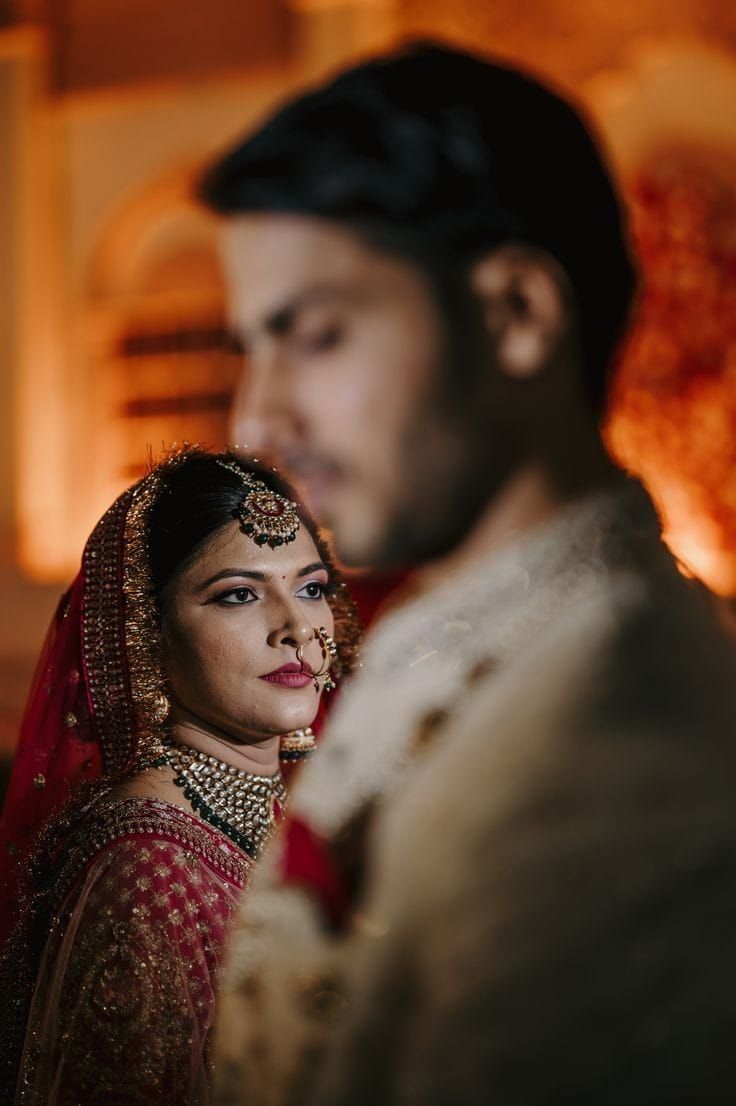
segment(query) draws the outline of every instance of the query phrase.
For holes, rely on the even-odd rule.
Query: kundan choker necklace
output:
[[[170,764],[175,773],[174,783],[183,789],[184,796],[203,819],[224,833],[250,856],[257,858],[286,804],[286,792],[281,773],[277,772],[274,776],[261,776],[238,769],[212,756],[176,742],[168,738],[165,751],[158,764]]]

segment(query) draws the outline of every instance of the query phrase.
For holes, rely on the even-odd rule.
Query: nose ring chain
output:
[[[314,640],[318,640],[322,654],[322,660],[318,670],[314,671],[307,665],[303,657],[304,645],[299,645],[296,650],[296,658],[303,670],[313,677],[315,690],[319,691],[320,687],[319,682],[319,677],[325,677],[324,686],[324,691],[331,691],[335,689],[336,685],[330,674],[330,669],[338,654],[337,646],[333,638],[329,635],[324,627],[314,630]]]

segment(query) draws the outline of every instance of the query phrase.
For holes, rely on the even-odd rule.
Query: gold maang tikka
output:
[[[260,479],[244,470],[234,462],[226,461],[218,459],[217,463],[237,475],[245,485],[245,493],[235,513],[241,525],[241,530],[259,546],[268,545],[271,549],[293,542],[296,538],[300,528],[300,520],[296,504],[279,493],[272,490]]]

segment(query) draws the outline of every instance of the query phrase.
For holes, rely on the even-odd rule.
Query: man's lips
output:
[[[290,450],[288,448],[281,451],[282,460],[289,470],[302,478],[306,478],[329,480],[338,480],[343,474],[342,467],[334,461],[322,456],[309,452],[296,449]]]
[[[293,662],[284,665],[277,669],[260,677],[264,681],[283,687],[300,688],[307,686],[313,682],[312,670],[306,662],[303,666]]]
[[[281,454],[285,469],[300,481],[308,498],[316,503],[320,503],[332,494],[343,484],[345,475],[343,469],[338,465],[325,459],[309,454],[297,452],[285,452]]]

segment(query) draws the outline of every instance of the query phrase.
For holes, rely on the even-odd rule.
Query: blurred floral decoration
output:
[[[607,434],[609,445],[621,463],[644,480],[662,513],[666,539],[685,571],[697,576],[719,595],[736,595],[736,194],[734,169],[703,156],[679,153],[660,157],[636,176],[630,187],[632,232],[642,271],[642,288],[637,322],[626,345],[616,375]]]

